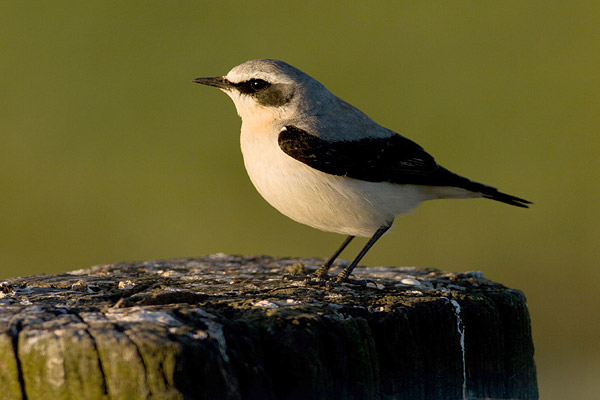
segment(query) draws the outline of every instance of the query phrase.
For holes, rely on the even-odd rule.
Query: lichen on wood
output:
[[[344,284],[337,287],[305,284],[306,274],[315,270],[323,260],[219,255],[205,257],[102,265],[58,275],[40,275],[10,279],[0,285],[0,382],[3,398],[12,399],[328,399],[460,399],[493,398],[534,399],[538,397],[529,317],[524,294],[485,279],[480,272],[448,273],[432,269],[397,267],[356,268],[354,277],[368,281],[365,287]]]

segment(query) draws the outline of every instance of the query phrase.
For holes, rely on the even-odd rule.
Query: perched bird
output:
[[[193,82],[219,88],[231,98],[242,120],[241,145],[245,167],[252,182],[258,191],[272,206],[291,219],[318,229],[348,235],[344,242],[316,273],[316,277],[325,278],[332,263],[355,236],[371,237],[358,255],[334,280],[335,285],[346,280],[354,268],[371,247],[392,226],[395,216],[411,212],[421,201],[444,198],[488,198],[519,207],[528,207],[529,201],[500,192],[496,188],[472,181],[443,168],[418,144],[378,124],[358,109],[334,95],[322,84],[310,76],[285,62],[269,59],[250,60],[235,67],[224,76],[193,79]]]

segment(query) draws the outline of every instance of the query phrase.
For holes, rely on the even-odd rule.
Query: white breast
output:
[[[413,210],[421,201],[433,198],[429,192],[420,186],[369,182],[324,173],[314,169],[288,156],[280,149],[277,141],[279,130],[269,123],[261,126],[242,123],[241,145],[245,166],[251,180],[258,191],[272,206],[291,219],[318,229],[349,235],[369,237],[380,227],[390,223],[396,215],[407,213]]]

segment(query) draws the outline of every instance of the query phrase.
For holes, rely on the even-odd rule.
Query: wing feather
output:
[[[280,134],[278,140],[280,148],[288,155],[295,159],[323,172],[340,176],[346,176],[357,179],[374,182],[388,182],[402,184],[442,185],[452,185],[447,179],[449,172],[437,164],[432,156],[427,153],[421,146],[402,136],[398,135],[382,138],[367,138],[359,140],[331,142],[318,137],[294,126],[288,126]]]
[[[527,207],[529,201],[500,192],[496,188],[472,181],[454,173],[441,166],[418,144],[398,134],[382,138],[367,138],[349,141],[328,141],[294,126],[286,126],[279,135],[278,143],[283,152],[289,156],[319,171],[338,176],[344,176],[365,181],[434,186],[453,186],[480,193],[485,197],[520,207]]]

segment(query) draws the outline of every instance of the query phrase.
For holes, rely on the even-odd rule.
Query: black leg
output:
[[[342,244],[328,260],[315,272],[314,276],[317,278],[322,278],[327,275],[328,270],[340,254],[354,238],[356,236],[348,236]]]
[[[389,225],[379,228],[367,243],[361,251],[357,256],[335,279],[334,284],[338,284],[346,280],[356,266],[365,255],[368,251],[375,243],[391,226],[391,223]]]

